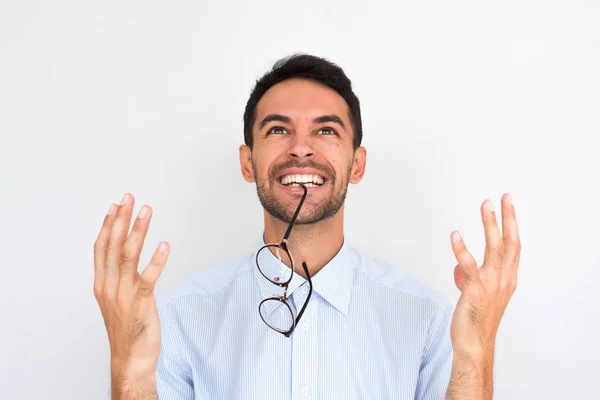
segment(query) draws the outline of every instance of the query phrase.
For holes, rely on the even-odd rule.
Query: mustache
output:
[[[334,171],[327,165],[317,163],[311,160],[300,162],[295,160],[291,160],[284,163],[276,165],[272,168],[270,175],[270,180],[275,180],[278,174],[283,170],[289,168],[312,168],[321,172],[327,178],[332,181],[334,181],[335,177]]]

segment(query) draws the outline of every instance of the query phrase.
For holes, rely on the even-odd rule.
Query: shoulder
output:
[[[227,260],[211,266],[189,278],[181,283],[173,289],[158,297],[157,301],[157,305],[159,309],[175,307],[182,302],[193,300],[199,301],[206,300],[220,293],[231,285],[240,275],[251,269],[251,260],[252,254],[245,254],[245,255]]]
[[[451,312],[453,308],[449,301],[439,292],[423,282],[420,281],[403,268],[398,266],[393,265],[386,261],[368,254],[362,253],[355,250],[360,260],[357,267],[357,272],[358,278],[366,282],[376,290],[383,291],[389,296],[403,299],[424,306],[432,307],[436,312],[446,313]]]

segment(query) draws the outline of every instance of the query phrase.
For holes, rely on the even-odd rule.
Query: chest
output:
[[[306,310],[292,337],[288,338],[266,327],[256,311],[251,310],[235,319],[224,316],[212,329],[207,328],[205,335],[211,339],[205,346],[196,349],[188,360],[192,370],[195,392],[198,399],[377,399],[381,398],[414,399],[425,334],[419,329],[407,329],[399,323],[375,312],[356,312],[352,315],[344,315],[329,305],[317,299],[311,299],[310,305]]]

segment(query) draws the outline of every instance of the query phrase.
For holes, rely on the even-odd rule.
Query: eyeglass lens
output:
[[[292,267],[292,261],[288,252],[278,245],[270,245],[262,248],[257,255],[257,265],[260,271],[267,279],[276,284],[281,285],[290,282],[293,272]]]

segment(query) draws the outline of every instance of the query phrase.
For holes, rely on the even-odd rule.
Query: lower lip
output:
[[[280,186],[285,190],[291,192],[303,193],[303,189],[301,185],[287,186],[282,184],[278,180],[279,186]],[[312,192],[317,191],[324,188],[327,184],[327,180],[323,185],[319,186],[309,187],[307,186],[306,188],[308,192]]]

